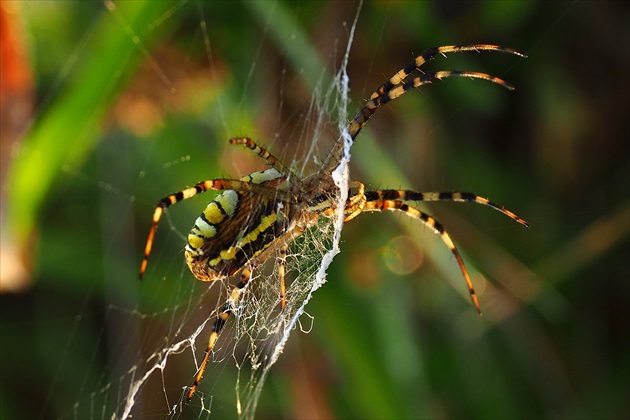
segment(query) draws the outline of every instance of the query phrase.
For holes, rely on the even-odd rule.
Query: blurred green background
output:
[[[401,215],[362,215],[343,229],[341,250],[328,272],[328,280],[306,309],[315,318],[310,335],[295,331],[278,365],[272,368],[256,414],[263,418],[630,418],[629,195],[630,8],[623,2],[419,2],[375,2],[362,4],[349,60],[351,115],[379,84],[428,46],[492,42],[526,51],[528,60],[497,53],[451,55],[428,64],[426,68],[486,71],[507,79],[518,88],[512,92],[478,81],[448,80],[411,93],[376,113],[352,150],[351,176],[372,188],[406,188],[424,191],[472,191],[508,207],[531,223],[529,231],[494,211],[473,205],[437,203],[426,209],[447,227],[472,273],[485,317],[479,320],[469,301],[455,261],[436,235]],[[161,330],[158,314],[163,304],[168,312],[195,299],[170,300],[207,287],[188,274],[181,255],[183,237],[210,196],[176,206],[162,222],[148,274],[141,284],[135,279],[153,206],[158,199],[202,179],[242,175],[261,166],[250,154],[226,147],[227,138],[248,134],[283,157],[304,156],[315,121],[305,120],[318,78],[338,70],[359,3],[351,2],[132,2],[3,2],[2,169],[1,418],[105,418],[120,413],[130,366],[141,364],[141,348],[151,354],[172,325]],[[189,353],[140,396],[134,417],[165,417],[169,409],[163,395],[178,395],[195,370]],[[200,389],[213,396],[211,418],[235,416],[233,360],[212,366]],[[207,417],[196,400],[182,412],[185,417]],[[134,308],[148,317],[153,331],[145,334]],[[324,135],[317,153],[321,159],[335,134]],[[189,308],[200,323],[205,313]],[[203,333],[197,345],[199,355],[206,337]]]

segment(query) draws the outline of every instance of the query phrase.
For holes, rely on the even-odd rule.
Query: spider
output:
[[[187,394],[187,401],[191,400],[202,378],[216,342],[252,272],[275,254],[277,258],[281,308],[285,308],[285,276],[287,248],[292,241],[317,223],[320,217],[332,217],[337,209],[338,190],[331,175],[340,162],[344,152],[344,140],[340,137],[332,148],[319,171],[304,178],[300,177],[268,151],[250,138],[230,138],[229,143],[246,147],[263,159],[270,168],[237,179],[213,179],[204,181],[159,200],[154,211],[139,275],[141,280],[146,270],[159,221],[167,207],[209,190],[224,191],[211,201],[197,219],[187,238],[184,255],[186,263],[195,277],[202,281],[222,280],[240,273],[240,278],[214,322],[202,363]],[[352,181],[344,210],[344,223],[364,212],[397,211],[421,222],[438,234],[454,256],[465,280],[471,300],[480,316],[481,312],[477,296],[462,258],[446,230],[435,218],[406,203],[416,201],[452,201],[477,203],[497,210],[526,227],[528,223],[509,210],[473,193],[453,192],[418,192],[406,190],[382,190],[366,191],[363,183]],[[498,51],[526,58],[525,53],[509,48],[486,44],[431,47],[411,61],[374,92],[350,122],[347,129],[353,141],[378,108],[412,90],[439,80],[454,77],[476,78],[498,84],[510,90],[515,88],[500,78],[483,73],[468,71],[447,71],[423,72],[419,69],[423,64],[441,54],[471,51]]]

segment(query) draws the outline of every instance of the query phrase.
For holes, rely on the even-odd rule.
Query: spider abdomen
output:
[[[251,192],[238,192],[234,190],[226,190],[211,201],[197,219],[187,238],[185,249],[185,259],[189,268],[196,278],[202,281],[211,281],[231,276],[241,270],[248,261],[262,253],[273,241],[287,229],[283,217],[278,213],[279,209],[286,209],[289,203],[283,203],[279,197],[270,197]],[[280,182],[281,174],[274,169],[253,173],[240,180],[262,185]]]

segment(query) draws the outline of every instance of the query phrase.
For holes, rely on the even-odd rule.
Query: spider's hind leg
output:
[[[202,181],[193,186],[172,194],[159,200],[155,207],[151,225],[145,245],[144,253],[139,272],[139,278],[141,281],[148,265],[148,260],[152,249],[155,236],[159,222],[166,208],[185,200],[210,190],[226,190],[231,189],[239,192],[243,192],[274,193],[274,189],[251,182],[241,180],[223,179],[216,179]]]
[[[278,274],[280,281],[280,289],[281,309],[284,309],[286,305],[286,285],[285,280],[286,268],[286,264],[287,250],[288,246],[285,244],[279,249],[278,266]]]
[[[211,355],[215,345],[228,319],[233,312],[232,309],[240,298],[241,291],[245,287],[251,276],[251,272],[247,267],[242,272],[240,280],[233,289],[230,296],[224,305],[220,313],[218,313],[213,325],[204,357],[194,381],[187,395],[187,403],[191,400],[204,374]]]

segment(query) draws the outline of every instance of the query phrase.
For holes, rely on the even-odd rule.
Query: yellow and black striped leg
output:
[[[392,87],[380,94],[374,93],[371,98],[357,113],[349,125],[348,130],[352,139],[355,139],[359,132],[364,127],[371,116],[379,107],[384,105],[391,101],[396,99],[413,89],[433,83],[434,80],[441,80],[456,77],[460,77],[483,80],[497,84],[509,90],[514,90],[513,86],[501,78],[484,73],[471,71],[439,71],[435,72],[427,72]]]
[[[286,305],[286,285],[285,280],[286,268],[286,264],[287,250],[288,246],[285,244],[280,247],[279,251],[278,264],[278,274],[280,281],[280,289],[281,309],[284,309]]]
[[[228,300],[224,305],[221,312],[217,316],[212,328],[207,347],[205,351],[204,358],[200,366],[194,381],[187,395],[187,402],[189,402],[192,398],[197,389],[209,362],[213,349],[229,317],[232,313],[232,309],[239,300],[242,289],[245,287],[251,276],[251,271],[247,268],[245,268],[242,273],[239,281],[234,288]]]
[[[284,164],[272,154],[253,140],[247,137],[243,137],[239,138],[233,138],[229,140],[230,144],[237,144],[245,146],[260,157],[264,159],[269,166],[275,168],[279,172],[283,174],[290,175],[289,180],[295,180],[299,179],[296,174],[294,174],[292,170],[284,165]]]
[[[365,192],[365,197],[368,202],[373,201],[391,200],[404,201],[449,201],[475,203],[490,207],[504,214],[525,227],[529,227],[528,222],[518,216],[514,213],[502,206],[496,204],[484,198],[472,193],[462,192],[418,192],[407,190],[377,190]]]
[[[427,226],[439,234],[442,240],[450,250],[454,256],[464,277],[472,302],[480,316],[482,316],[477,296],[473,285],[463,260],[452,240],[442,225],[429,215],[401,201],[395,200],[384,200],[368,201],[365,206],[364,211],[400,211],[413,218],[421,221]]]
[[[466,52],[496,51],[511,54],[525,58],[528,57],[523,52],[510,48],[489,44],[473,44],[469,45],[458,45],[434,47],[427,49],[401,69],[384,84],[373,93],[370,100],[385,94],[395,87],[402,83],[408,76],[417,71],[420,71],[419,68],[428,61],[434,59],[437,55],[441,55],[445,56],[449,53]]]
[[[248,191],[271,194],[277,193],[275,189],[254,183],[240,180],[222,179],[208,180],[200,182],[194,186],[170,195],[158,201],[155,208],[150,229],[146,243],[139,273],[139,277],[141,281],[146,270],[154,239],[158,224],[163,214],[165,208],[182,201],[209,190],[235,190],[241,192],[248,192]]]
[[[517,50],[496,45],[486,44],[474,44],[470,45],[436,47],[428,49],[405,66],[374,92],[368,101],[356,114],[348,126],[348,131],[353,141],[378,107],[401,96],[410,90],[430,83],[434,80],[455,77],[461,77],[474,78],[493,82],[511,90],[514,89],[512,85],[497,77],[484,73],[468,71],[453,71],[421,72],[419,67],[439,54],[444,55],[448,53],[475,51],[498,51],[526,58],[526,54]],[[343,142],[337,142],[327,157],[324,167],[331,170],[335,167],[343,155]]]

